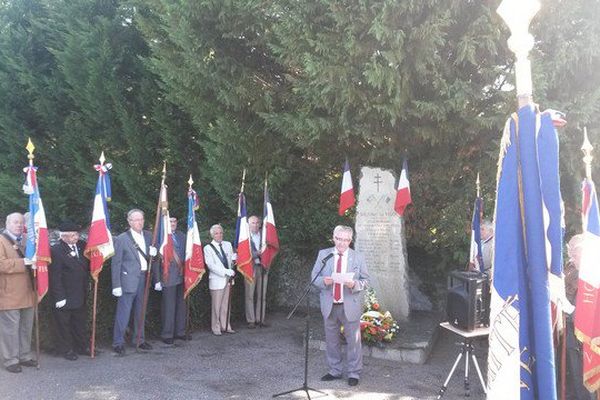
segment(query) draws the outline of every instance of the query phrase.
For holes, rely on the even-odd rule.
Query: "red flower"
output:
[[[374,303],[372,306],[373,310],[378,311],[380,307],[381,306],[377,303]]]

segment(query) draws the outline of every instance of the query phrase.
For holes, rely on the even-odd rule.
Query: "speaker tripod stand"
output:
[[[470,397],[469,364],[472,361],[478,375],[479,381],[483,389],[484,393],[486,393],[486,386],[476,357],[474,353],[474,349],[473,342],[475,338],[482,337],[489,335],[490,327],[481,327],[477,328],[472,331],[464,331],[446,322],[442,322],[440,326],[462,337],[461,350],[456,359],[447,377],[438,393],[437,400],[441,399],[444,395],[448,387],[449,382],[454,374],[462,358],[464,357],[464,383],[465,397]]]

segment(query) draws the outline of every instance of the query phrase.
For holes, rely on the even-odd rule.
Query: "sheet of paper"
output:
[[[334,283],[338,283],[343,284],[346,282],[352,281],[354,276],[354,272],[344,273],[339,273],[333,272],[331,276],[332,280],[333,278]]]

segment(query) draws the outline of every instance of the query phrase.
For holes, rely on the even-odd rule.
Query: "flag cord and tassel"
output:
[[[148,265],[146,273],[146,278],[141,314],[139,320],[136,342],[136,350],[139,350],[142,330],[145,328],[145,317],[149,294],[150,280],[152,272],[152,265],[155,257],[151,254],[148,261]],[[152,240],[152,247],[156,247],[158,231],[157,227],[160,221],[161,209],[161,195],[162,189],[165,183],[166,175],[166,160],[163,165],[161,187],[159,194]]]

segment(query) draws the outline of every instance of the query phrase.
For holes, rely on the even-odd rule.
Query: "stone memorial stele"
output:
[[[405,245],[405,237],[403,219],[395,212],[394,207],[396,192],[396,179],[392,171],[369,167],[362,167],[360,179],[355,230],[355,249],[364,254],[371,279],[371,285],[374,289],[383,311],[390,311],[393,317],[399,321],[406,321],[409,316],[409,300],[408,267]]]

